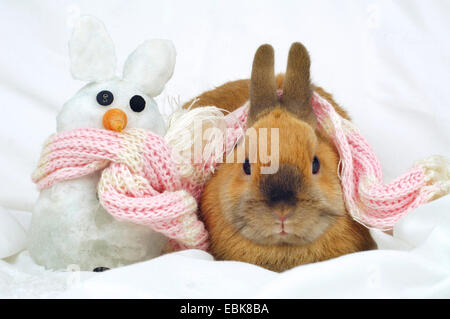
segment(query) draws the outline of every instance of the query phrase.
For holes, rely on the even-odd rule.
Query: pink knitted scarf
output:
[[[246,120],[249,102],[225,118],[227,133],[222,150],[198,164],[180,162],[173,152],[178,146],[173,142],[178,136],[164,138],[147,130],[131,129],[118,133],[102,129],[83,128],[57,134],[50,137],[44,147],[38,167],[33,175],[33,180],[41,190],[58,182],[78,178],[103,169],[98,186],[98,193],[101,204],[115,219],[146,225],[172,239],[171,244],[178,249],[189,248],[208,249],[208,235],[197,215],[197,204],[205,183],[212,173],[217,162],[224,152],[231,150],[242,135]],[[319,128],[325,131],[333,141],[340,155],[339,172],[346,206],[352,217],[366,226],[384,230],[391,229],[398,220],[412,210],[450,192],[450,159],[436,156],[417,163],[412,168],[389,184],[383,184],[381,166],[371,147],[353,124],[339,116],[329,102],[314,92],[313,99],[313,108],[318,120]],[[202,107],[189,112],[201,112]]]
[[[52,135],[44,146],[38,166],[32,177],[39,189],[45,189],[58,182],[75,179],[103,169],[97,189],[101,205],[118,220],[146,225],[170,238],[173,249],[194,248],[208,250],[208,235],[203,223],[197,217],[197,204],[205,182],[213,172],[217,162],[227,150],[233,148],[237,140],[243,133],[241,126],[246,118],[224,117],[218,109],[211,107],[193,109],[188,112],[181,111],[171,119],[178,117],[164,138],[145,129],[129,129],[119,133],[104,129],[88,128],[81,128]],[[197,120],[211,121],[212,126],[226,123],[230,133],[219,148],[219,154],[212,154],[197,164],[191,163],[192,127]],[[183,151],[187,151],[188,157],[183,159]],[[187,133],[187,144],[182,137]]]
[[[367,141],[351,122],[339,116],[331,104],[315,92],[313,98],[313,108],[320,128],[324,130],[332,139],[340,156],[340,169],[339,173],[346,206],[353,218],[368,227],[384,230],[392,229],[394,225],[399,219],[418,207],[428,202],[450,193],[450,159],[439,156],[434,156],[418,162],[404,174],[387,184],[383,183],[381,164]]]

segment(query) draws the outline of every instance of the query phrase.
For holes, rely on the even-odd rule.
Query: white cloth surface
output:
[[[26,248],[26,233],[25,229],[16,218],[16,216],[12,214],[7,210],[0,206],[0,258],[4,258],[9,257],[21,251]]]
[[[450,25],[450,3],[446,1],[374,1],[370,0],[272,1],[93,1],[24,1],[5,0],[0,3],[0,37],[4,43],[0,55],[0,95],[2,99],[0,134],[0,207],[0,230],[7,226],[11,233],[0,234],[0,258],[23,249],[23,236],[38,192],[30,180],[45,138],[55,131],[55,117],[61,107],[84,83],[71,79],[67,43],[74,20],[81,14],[93,14],[104,22],[115,44],[120,70],[128,53],[147,38],[168,38],[174,42],[177,52],[175,72],[158,101],[162,113],[170,114],[174,101],[185,101],[206,90],[230,80],[248,77],[254,52],[261,43],[274,45],[277,72],[284,72],[289,45],[295,41],[304,42],[312,57],[312,76],[315,83],[332,92],[339,103],[347,109],[380,158],[387,182],[401,174],[416,161],[433,154],[450,155],[450,42],[448,36]],[[142,263],[102,273],[52,272],[35,265],[25,251],[0,261],[0,297],[314,297],[450,297],[450,198],[446,197],[420,208],[398,222],[393,237],[373,231],[380,250],[349,255],[325,262],[303,266],[278,274],[248,264],[213,261],[210,255],[197,251],[175,253]]]

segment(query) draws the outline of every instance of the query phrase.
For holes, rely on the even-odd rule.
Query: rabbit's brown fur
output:
[[[248,101],[249,97],[249,93],[250,79],[242,79],[228,82],[211,90],[205,92],[193,99],[183,105],[183,108],[188,108],[191,104],[193,108],[204,106],[212,106],[212,105],[230,112],[234,111]],[[320,95],[333,105],[339,115],[350,120],[350,118],[346,112],[333,99],[332,95],[319,86],[313,85],[313,89]],[[277,89],[283,89],[284,74],[278,74],[275,79]],[[192,105],[195,99],[197,101]]]
[[[250,98],[250,107],[248,125],[254,128],[279,128],[279,168],[276,174],[260,175],[261,162],[252,163],[250,177],[243,173],[242,163],[226,163],[221,165],[206,186],[200,203],[201,215],[211,236],[211,252],[217,259],[249,262],[276,271],[281,271],[303,264],[325,260],[354,252],[371,249],[376,246],[367,229],[352,219],[345,208],[340,184],[337,176],[338,154],[329,138],[316,128],[315,118],[310,104],[312,88],[332,104],[340,115],[348,119],[346,112],[335,103],[331,95],[319,87],[309,84],[309,56],[303,46],[297,43],[291,47],[286,75],[273,76],[273,51],[269,45],[261,46],[255,56],[251,80],[241,80],[227,83],[198,97],[195,107],[213,105],[233,112]],[[321,167],[319,173],[315,175],[311,172],[311,162],[316,154],[320,159]],[[282,102],[277,102],[276,88],[283,90]],[[282,235],[277,230],[282,219],[281,228],[289,233]],[[235,151],[228,156],[236,156]]]

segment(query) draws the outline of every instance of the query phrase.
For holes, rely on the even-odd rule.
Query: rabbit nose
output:
[[[127,123],[127,117],[125,112],[119,109],[116,108],[108,110],[104,115],[103,118],[103,124],[104,128],[110,130],[118,132],[120,132],[126,127]]]
[[[278,220],[282,222],[285,222],[289,217],[293,215],[293,212],[287,211],[272,211],[272,216]]]
[[[301,186],[301,179],[299,171],[296,167],[288,164],[282,164],[279,168],[278,172],[274,174],[269,175],[265,175],[261,178],[260,187],[262,193],[268,200],[271,205],[280,203],[295,204],[297,200],[296,196]]]

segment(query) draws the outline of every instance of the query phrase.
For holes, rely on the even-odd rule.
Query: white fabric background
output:
[[[450,28],[450,1],[330,0],[306,1],[93,1],[25,1],[3,0],[0,4],[0,38],[2,42],[0,53],[0,181],[0,229],[17,229],[0,235],[0,253],[20,249],[33,205],[38,193],[30,180],[45,138],[55,131],[55,117],[62,104],[84,84],[70,77],[67,44],[74,19],[81,14],[93,14],[105,23],[115,43],[120,69],[128,54],[146,38],[167,38],[173,40],[178,52],[175,73],[158,101],[162,112],[168,114],[173,106],[167,100],[185,101],[205,90],[230,80],[248,77],[254,52],[261,43],[270,43],[275,47],[277,73],[285,70],[288,48],[293,41],[302,41],[308,48],[312,58],[312,76],[314,81],[334,94],[338,102],[346,108],[380,157],[387,182],[402,173],[416,161],[433,154],[450,155],[450,42],[448,36]],[[374,232],[381,250],[350,255],[327,262],[299,267],[282,274],[276,274],[251,265],[232,262],[214,262],[208,254],[195,251],[179,253],[101,274],[52,273],[33,265],[26,252],[0,262],[0,296],[31,297],[56,296],[71,285],[65,296],[78,297],[124,296],[157,297],[450,297],[450,201],[448,197],[425,206],[403,219],[395,229],[393,237]],[[73,287],[80,277],[83,284]]]

